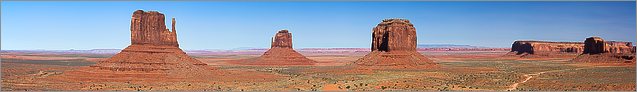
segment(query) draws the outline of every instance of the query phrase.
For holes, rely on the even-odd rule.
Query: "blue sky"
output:
[[[636,35],[635,2],[8,2],[4,1],[2,5],[1,22],[1,50],[12,50],[46,49],[55,50],[78,49],[122,49],[130,44],[130,24],[131,14],[138,9],[159,11],[165,14],[167,18],[175,17],[177,21],[178,39],[182,49],[229,49],[245,47],[253,47],[268,48],[270,44],[270,39],[279,29],[289,29],[293,34],[294,48],[337,47],[358,47],[369,48],[371,43],[371,30],[384,18],[405,18],[410,20],[416,28],[418,35],[418,43],[433,44],[461,44],[492,47],[508,47],[516,40],[578,41],[582,41],[588,36],[600,36],[606,40],[630,41],[635,43]]]

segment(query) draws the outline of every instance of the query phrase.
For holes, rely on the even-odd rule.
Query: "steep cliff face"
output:
[[[274,37],[272,37],[272,39],[271,48],[290,48],[291,50],[292,46],[292,34],[287,31],[289,30],[282,30],[277,33],[276,33]]]
[[[164,14],[154,11],[145,12],[141,10],[136,10],[133,14],[131,21],[131,44],[136,45],[164,45],[178,47],[178,45],[176,37],[175,22],[176,22],[174,18],[172,20],[172,32],[168,29],[166,29],[165,20]]]
[[[519,55],[520,54],[542,54],[561,53],[579,53],[583,52],[584,44],[585,43],[577,42],[558,42],[538,41],[515,41],[512,46],[511,48],[511,52],[512,52]]]
[[[380,23],[373,29],[372,38],[372,51],[387,51],[385,52],[392,51],[416,51],[417,44],[416,31],[412,24],[411,24],[409,20],[403,19],[388,19],[384,20]]]
[[[416,49],[417,44],[416,31],[410,21],[405,19],[385,19],[375,27],[372,31],[372,39],[371,52],[362,58],[358,59],[355,63],[362,66],[386,66],[404,68],[417,68],[432,67],[437,65],[431,60],[417,52]]]

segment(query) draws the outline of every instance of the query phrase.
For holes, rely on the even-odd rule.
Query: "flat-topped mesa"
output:
[[[277,32],[272,38],[271,48],[290,48],[291,50],[292,46],[292,34],[287,31],[289,30],[281,30]]]
[[[145,12],[142,10],[138,10],[133,13],[131,21],[131,44],[136,45],[160,45],[173,46],[178,47],[176,36],[175,23],[176,22],[174,18],[172,18],[172,31],[166,28],[165,22],[165,18],[164,14],[154,11]]]
[[[405,51],[416,52],[417,43],[416,32],[416,31],[412,24],[406,19],[385,19],[380,23],[373,29],[372,38],[372,51]]]
[[[427,58],[416,51],[417,42],[416,31],[413,25],[409,20],[405,19],[385,19],[374,28],[373,27],[372,37],[371,52],[362,58],[358,59],[355,63],[358,65],[367,66],[386,66],[404,68],[424,68],[432,66],[435,66],[435,63]]]
[[[518,55],[521,54],[542,54],[561,53],[579,53],[583,52],[584,44],[585,43],[579,42],[560,42],[540,41],[516,41],[512,44],[511,51],[512,52]]]
[[[610,53],[634,53],[633,51],[633,47],[632,42],[628,42],[612,41],[605,41],[600,37],[590,37],[585,40],[585,45],[584,54],[591,54]]]
[[[635,55],[634,48],[635,48],[632,44],[632,42],[608,41],[604,41],[601,37],[588,37],[584,42],[585,44],[583,53],[572,60],[570,61],[578,62],[582,62],[603,63],[635,63]]]

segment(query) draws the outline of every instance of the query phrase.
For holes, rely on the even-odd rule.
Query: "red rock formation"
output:
[[[635,53],[632,51],[633,45],[632,47],[632,42],[628,42],[610,41],[604,41],[602,38],[598,37],[590,37],[585,40],[585,47],[584,54],[591,54],[610,53]]]
[[[272,48],[292,48],[292,37],[291,33],[288,32],[288,30],[282,30],[277,33],[276,33],[274,37],[272,37],[271,49]]]
[[[608,42],[604,42],[606,43],[606,47],[605,50],[611,53],[633,53],[635,52],[631,50],[635,47],[632,44],[632,42],[627,42],[611,41],[606,41]]]
[[[119,53],[104,61],[101,61],[96,64],[89,67],[74,71],[67,72],[68,76],[65,78],[76,79],[84,79],[88,78],[91,80],[108,80],[121,77],[129,78],[133,78],[141,80],[159,80],[155,78],[170,79],[183,79],[184,77],[199,76],[202,74],[210,74],[208,73],[201,73],[214,69],[207,66],[207,64],[201,62],[187,55],[184,51],[180,49],[176,39],[175,22],[174,17],[172,21],[172,32],[167,29],[164,24],[164,15],[155,11],[145,12],[141,10],[136,10],[133,15],[131,22],[131,45],[130,45]]]
[[[167,45],[171,46],[178,47],[178,45],[176,37],[175,22],[176,22],[174,18],[172,20],[172,32],[168,29],[166,29],[165,23],[164,18],[165,20],[164,14],[162,14],[156,11],[145,12],[141,10],[136,10],[133,14],[131,21],[131,44],[134,45],[144,45],[148,44],[153,45]]]
[[[632,42],[605,41],[598,37],[586,38],[585,42],[560,42],[538,41],[515,41],[511,48],[511,52],[506,55],[511,55],[516,56],[521,55],[521,57],[536,57],[540,58],[555,57],[574,57],[582,53],[590,54],[589,53],[595,54],[607,52],[616,53],[631,53],[632,47]],[[586,50],[585,47],[590,47]]]
[[[410,21],[405,19],[385,19],[373,29],[372,38],[372,52],[360,59],[355,62],[357,65],[366,66],[386,66],[406,68],[409,67],[428,67],[435,66],[434,62],[416,51],[416,46],[417,42],[416,35],[416,31]]]
[[[629,63],[634,63],[635,61],[635,53],[631,51],[633,47],[631,42],[604,41],[602,38],[598,37],[590,37],[585,40],[585,44],[584,53],[583,53],[571,61],[578,62],[585,62],[606,63],[616,63],[620,62]]]
[[[607,52],[605,45],[606,47],[606,45],[603,39],[599,37],[590,37],[585,40],[585,47],[584,54],[596,54],[603,53]]]
[[[178,47],[176,36],[175,24],[176,22],[174,18],[172,20],[172,32],[167,29],[164,23],[164,15],[156,11],[145,12],[141,10],[136,10],[133,14],[131,21],[131,45],[108,60],[98,63],[93,67],[99,67],[105,69],[125,70],[130,69],[153,70],[167,70],[167,67],[158,68],[154,66],[158,66],[182,63],[191,63],[191,65],[206,65],[206,64],[190,57]]]
[[[312,65],[317,62],[307,58],[301,54],[292,49],[292,34],[287,31],[289,30],[282,30],[275,34],[275,35],[272,39],[271,48],[258,58],[238,61],[237,62],[241,64],[252,65]]]
[[[514,54],[518,55],[523,54],[543,55],[568,54],[573,54],[578,53],[576,54],[584,53],[588,54],[590,53],[594,54],[607,52],[616,53],[632,53],[632,42],[606,41],[598,37],[586,38],[585,42],[559,42],[537,41],[515,41],[512,46],[510,54]],[[584,49],[585,47],[589,47],[588,49]]]
[[[373,29],[372,38],[372,51],[415,51],[417,45],[416,31],[412,24],[408,20],[404,19],[386,19],[388,20],[383,20],[378,26]]]
[[[524,54],[547,54],[566,53],[579,53],[583,52],[584,44],[585,43],[579,42],[559,42],[539,41],[516,41],[512,44],[511,51],[511,52],[517,55]]]

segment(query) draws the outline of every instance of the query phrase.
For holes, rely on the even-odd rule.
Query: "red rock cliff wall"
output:
[[[417,41],[416,35],[416,31],[412,24],[408,20],[402,19],[387,19],[385,20],[384,20],[373,29],[372,38],[372,51],[387,51],[385,52],[394,51],[416,51]]]
[[[272,39],[271,49],[272,48],[292,48],[292,34],[287,31],[289,30],[282,30],[275,34],[275,35]]]
[[[178,44],[176,38],[175,26],[175,22],[174,17],[172,23],[173,29],[172,33],[169,29],[166,29],[165,21],[165,17],[164,14],[154,11],[145,12],[142,10],[138,10],[133,13],[131,21],[131,44],[138,45],[161,45],[178,46]]]

